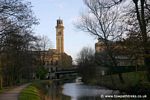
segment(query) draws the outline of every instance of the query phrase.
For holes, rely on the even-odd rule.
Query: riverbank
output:
[[[29,86],[24,89],[23,88],[23,92],[22,90],[19,96],[19,100],[44,100],[46,91],[44,87],[48,84],[49,84],[53,81],[47,80],[38,80],[40,81],[35,81],[30,84]]]
[[[139,72],[134,72],[122,73],[123,78],[124,82],[125,83],[120,82],[119,79],[118,75],[116,74],[111,75],[99,76],[98,77],[94,79],[94,78],[89,80],[88,82],[89,84],[102,86],[115,90],[120,90],[121,92],[125,92],[129,94],[145,94],[149,95],[150,93],[150,81],[149,83],[146,75],[146,72],[142,71],[137,71]]]
[[[20,94],[19,96],[19,100],[30,100],[28,99],[33,100],[40,100],[40,94],[38,89],[33,85],[30,85],[24,89]]]

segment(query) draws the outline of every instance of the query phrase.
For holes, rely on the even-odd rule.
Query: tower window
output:
[[[61,35],[61,32],[58,32],[59,35]]]

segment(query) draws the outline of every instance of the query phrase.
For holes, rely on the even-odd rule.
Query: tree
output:
[[[131,13],[133,13],[137,16],[135,17],[137,22],[139,22],[135,25],[138,25],[138,31],[139,29],[138,36],[141,36],[141,42],[143,50],[144,60],[145,66],[147,67],[148,73],[148,77],[150,81],[150,73],[149,75],[150,71],[150,49],[149,47],[150,43],[149,45],[150,41],[149,43],[150,31],[149,29],[150,25],[150,1],[148,0],[132,0],[133,5],[135,10],[133,10],[135,11]],[[124,1],[128,1],[126,0],[112,0],[113,2],[113,4],[111,5],[115,6],[123,2]]]
[[[47,56],[47,51],[52,48],[52,43],[50,39],[46,36],[42,35],[44,36],[38,36],[38,40],[36,46],[37,44],[38,50],[37,50],[39,53],[40,62],[39,60],[40,64],[40,65],[44,65],[45,64],[46,54]],[[53,53],[52,50],[51,53]]]
[[[148,77],[150,80],[150,74],[149,76],[150,70],[150,55],[149,40],[149,34],[148,36],[149,32],[148,29],[150,17],[146,17],[147,10],[150,14],[150,10],[149,9],[150,7],[148,3],[150,3],[148,0],[133,0],[133,2],[135,7],[135,11],[137,18],[136,16],[140,30],[139,34],[141,35],[142,40],[142,44],[144,56],[144,60],[145,64],[147,67],[149,74],[148,72]]]
[[[46,68],[42,66],[39,66],[36,71],[36,76],[40,79],[45,79],[47,74],[48,74],[48,69],[44,69]]]
[[[39,36],[39,42],[41,43],[39,43],[41,51],[45,51],[51,48],[52,48],[52,43],[50,39],[46,36],[42,35],[44,36]]]
[[[22,28],[23,27],[27,29],[27,28],[30,29],[33,24],[37,24],[37,20],[33,15],[33,13],[31,9],[31,3],[29,2],[25,2],[22,0],[1,0],[0,3],[0,26],[1,24],[0,29],[0,35],[9,28],[9,24],[7,23],[11,23],[11,25],[15,25],[16,26],[17,24],[18,28]]]
[[[77,59],[78,69],[81,76],[83,77],[84,81],[88,81],[94,77],[95,73],[94,74],[95,70],[94,55],[94,50],[88,47],[86,47],[82,48],[82,49],[78,55]]]
[[[105,50],[107,53],[110,59],[110,62],[112,62],[112,66],[117,66],[117,62],[113,53],[113,51],[114,47],[113,47],[111,42],[115,41],[120,40],[121,37],[123,33],[122,28],[123,30],[123,28],[120,22],[119,13],[118,7],[110,6],[111,3],[107,1],[101,0],[84,0],[85,5],[87,6],[88,12],[86,14],[82,14],[81,18],[79,23],[77,23],[76,27],[81,30],[87,32],[96,37],[99,38],[100,41],[104,42],[105,47],[106,46]],[[119,73],[119,77],[121,82],[123,82],[123,79],[121,73]]]
[[[37,20],[36,19],[33,15],[31,8],[31,6],[29,2],[25,2],[22,0],[1,0],[0,3],[0,67],[3,73],[2,72],[2,77],[4,81],[5,85],[12,85],[16,84],[23,78],[28,78],[28,79],[32,77],[32,74],[34,58],[32,51],[35,46],[34,43],[37,39],[36,37],[32,35],[32,29],[31,29],[33,25],[37,24]]]
[[[41,51],[43,52],[42,55],[42,59],[41,60],[43,64],[45,64],[46,50],[50,49],[51,47],[50,46],[51,42],[46,36],[42,36],[40,39],[40,43]]]

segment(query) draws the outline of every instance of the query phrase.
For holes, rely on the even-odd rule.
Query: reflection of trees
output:
[[[64,96],[62,93],[62,88],[60,87],[60,83],[58,82],[54,82],[50,84],[48,88],[48,94],[47,98],[46,96],[47,100],[71,100],[70,97]]]
[[[49,93],[48,91],[49,95],[48,93],[49,99],[50,100],[54,100],[55,99],[56,89],[54,83],[52,83],[49,87]]]

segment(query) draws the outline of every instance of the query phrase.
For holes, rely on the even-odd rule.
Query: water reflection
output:
[[[82,84],[70,83],[66,83],[68,84],[64,84],[62,93],[65,95],[70,96],[71,98],[71,100],[101,100],[101,94],[105,95],[108,94],[118,94],[119,92],[120,91],[109,90],[105,88],[94,86],[89,86]]]
[[[59,83],[60,82],[53,82],[52,84],[48,85],[47,86],[48,91],[46,97],[45,95],[45,100],[71,100],[71,97],[65,96],[62,94],[62,89]]]
[[[105,95],[106,94],[117,94],[120,92],[118,91],[108,90],[108,89],[100,87],[94,86],[89,86],[82,84],[71,83],[67,83],[63,85],[58,84],[58,82],[53,82],[52,84],[47,86],[48,92],[47,94],[49,95],[45,97],[45,100],[101,100],[101,94]]]

